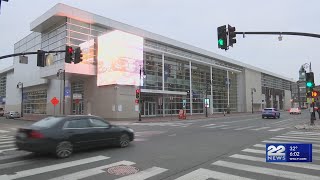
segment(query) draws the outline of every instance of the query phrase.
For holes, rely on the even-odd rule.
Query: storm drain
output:
[[[115,166],[107,169],[107,172],[110,174],[114,175],[123,176],[137,173],[138,171],[139,173],[139,169],[135,167],[131,166],[123,165],[119,165],[121,166]]]

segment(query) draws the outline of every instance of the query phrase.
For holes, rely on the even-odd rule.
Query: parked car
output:
[[[280,112],[275,108],[265,108],[262,112],[262,118],[266,118],[273,117],[274,119],[279,118],[280,118]]]
[[[6,119],[9,119],[14,118],[12,119],[16,118],[20,118],[20,113],[15,111],[9,111],[6,113],[5,114]]]
[[[301,109],[299,108],[290,108],[289,113],[292,114],[301,114]]]
[[[23,150],[31,152],[42,153],[53,153],[59,158],[65,158],[70,156],[75,150],[108,145],[115,145],[119,147],[127,147],[130,142],[134,140],[134,131],[127,127],[113,125],[101,118],[96,116],[82,115],[71,115],[73,116],[55,117],[47,117],[35,123],[28,127],[18,129],[16,136],[16,145],[19,150]]]

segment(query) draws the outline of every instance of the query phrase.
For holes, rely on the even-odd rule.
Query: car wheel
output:
[[[130,138],[129,138],[128,134],[125,133],[121,135],[119,141],[119,145],[122,149],[123,148],[128,146],[130,142]]]
[[[56,148],[56,152],[55,152],[57,157],[60,158],[66,158],[70,156],[73,152],[73,146],[70,142],[66,141],[62,141],[64,142],[60,142],[57,146]]]

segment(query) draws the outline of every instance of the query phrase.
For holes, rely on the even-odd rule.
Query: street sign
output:
[[[78,93],[74,93],[73,95],[73,99],[82,99],[82,94]]]
[[[71,88],[69,87],[65,87],[65,97],[71,97]]]
[[[209,98],[206,98],[204,101],[205,107],[208,108],[210,107],[210,103]]]
[[[55,107],[59,102],[59,100],[55,97],[54,96],[51,100],[51,102]]]
[[[24,64],[28,64],[28,57],[26,56],[19,56],[19,63]]]
[[[186,100],[183,100],[183,108],[187,107],[186,106]]]

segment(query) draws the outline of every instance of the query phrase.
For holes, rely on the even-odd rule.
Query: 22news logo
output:
[[[268,162],[285,162],[286,160],[286,147],[283,145],[276,145],[272,144],[274,145],[267,145],[267,149],[266,160]]]

